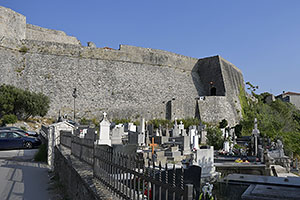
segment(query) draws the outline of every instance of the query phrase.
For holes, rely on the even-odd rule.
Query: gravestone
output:
[[[229,152],[230,150],[230,145],[229,141],[224,141],[223,145],[223,149],[225,152]]]
[[[179,135],[184,136],[186,135],[186,131],[185,131],[183,122],[181,120],[180,123],[178,126],[179,131]]]
[[[196,126],[191,126],[189,129],[189,134],[188,134],[190,138],[190,142],[192,150],[193,149],[198,149],[199,147],[199,138],[198,131]]]
[[[166,137],[170,137],[170,132],[168,127],[168,123],[166,126],[166,135],[165,133]]]
[[[135,125],[132,123],[128,123],[128,131],[136,132],[137,130],[136,125]]]
[[[152,136],[153,136],[154,132],[154,128],[153,124],[148,124],[147,128],[147,132],[149,137]]]
[[[99,140],[98,139],[97,144],[102,145],[107,145],[111,146],[110,131],[110,123],[108,119],[107,118],[107,113],[104,112],[103,115],[103,119],[100,123],[100,127]]]
[[[217,175],[216,171],[215,173],[214,158],[214,148],[212,145],[210,148],[206,149],[200,149],[195,152],[194,160],[193,164],[201,167],[202,171],[201,179],[202,178],[210,178]]]
[[[260,132],[258,129],[257,122],[257,118],[255,118],[254,121],[254,129],[252,130],[252,134],[253,142],[252,147],[254,152],[254,156],[257,156],[258,154],[258,139]]]
[[[163,166],[167,163],[167,157],[165,156],[165,152],[163,151],[156,151],[155,153],[156,157],[155,155],[156,159],[156,161],[154,162],[158,163],[156,164],[161,163],[162,167]]]
[[[96,132],[95,128],[88,128],[87,131],[87,133],[86,133],[84,138],[89,139],[95,140],[96,138]]]
[[[144,146],[146,145],[145,141],[146,137],[145,138],[146,133],[145,126],[145,119],[143,118],[141,118],[140,125],[138,131],[138,142],[137,140],[138,146]]]
[[[179,126],[178,128],[177,122],[177,118],[175,118],[175,121],[172,132],[172,137],[179,137],[180,135]]]
[[[207,138],[206,139],[207,131],[205,129],[206,127],[203,123],[202,125],[202,121],[198,127],[198,131],[200,134],[200,143],[202,144],[206,144],[206,140]]]
[[[145,124],[145,119],[143,118],[141,118],[139,127],[139,131],[140,133],[144,133],[144,135],[146,131]]]
[[[195,150],[199,149],[199,136],[198,135],[194,135],[193,138],[193,142],[192,149]]]
[[[172,147],[171,147],[167,150],[166,150],[164,154],[167,158],[167,160],[171,161],[175,161],[176,162],[181,161],[182,158],[181,153],[179,150],[178,146],[174,146]]]
[[[136,132],[129,131],[128,134],[128,144],[133,144],[137,145],[138,141],[138,133]]]
[[[191,152],[190,137],[188,136],[178,136],[180,137],[171,138],[176,142],[174,143],[179,144],[181,152],[185,155],[190,154],[188,153],[192,153]]]
[[[111,143],[114,144],[123,144],[122,141],[122,136],[124,133],[124,128],[123,124],[118,124],[120,125],[116,125],[111,131],[112,132],[111,139]]]

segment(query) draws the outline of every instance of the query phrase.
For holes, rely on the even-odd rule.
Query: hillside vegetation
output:
[[[242,127],[241,131],[242,135],[251,135],[254,124],[254,118],[257,118],[258,122],[258,127],[260,131],[262,137],[268,137],[273,140],[279,139],[283,140],[286,153],[290,154],[293,153],[300,155],[300,111],[293,105],[289,103],[282,101],[278,99],[270,103],[269,104],[265,102],[265,98],[271,94],[267,93],[263,93],[259,95],[254,93],[256,86],[252,86],[249,82],[250,88],[253,98],[247,97],[246,92],[241,87],[240,94],[240,99],[242,107],[242,114],[243,118],[240,123]]]

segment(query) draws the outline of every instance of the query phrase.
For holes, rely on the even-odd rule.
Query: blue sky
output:
[[[160,49],[192,57],[199,58],[215,55],[219,55],[228,60],[242,70],[245,80],[259,86],[258,92],[270,92],[277,95],[284,91],[300,92],[300,10],[300,0],[294,0],[250,0],[246,1],[238,0],[191,0],[187,1],[169,0],[111,0],[107,1],[97,0],[53,0],[49,1],[33,0],[0,0],[0,5],[9,8],[26,16],[28,23],[52,29],[63,30],[69,35],[77,37],[85,47],[88,41],[92,41],[99,47],[109,47],[118,49],[120,44],[124,44],[150,48]]]

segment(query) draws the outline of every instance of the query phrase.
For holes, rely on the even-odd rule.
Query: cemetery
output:
[[[256,118],[251,136],[237,138],[234,129],[227,127],[220,129],[223,139],[223,147],[219,150],[215,150],[213,146],[207,145],[207,128],[205,124],[192,125],[186,129],[182,121],[175,120],[172,127],[160,125],[157,127],[142,118],[137,126],[133,123],[116,124],[109,121],[106,112],[103,116],[99,125],[99,135],[95,128],[87,126],[74,126],[65,121],[59,122],[48,127],[44,126],[40,131],[48,140],[48,162],[59,175],[66,186],[73,199],[81,199],[88,195],[92,199],[96,199],[100,196],[112,199],[195,199],[213,197],[217,199],[295,199],[299,198],[300,180],[291,170],[298,171],[298,166],[292,169],[298,162],[292,163],[290,158],[284,154],[283,145],[280,140],[272,142],[260,136]],[[85,188],[83,194],[74,193],[73,182],[77,181],[77,187]],[[279,195],[277,190],[284,191]]]

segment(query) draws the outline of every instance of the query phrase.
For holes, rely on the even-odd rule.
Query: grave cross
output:
[[[148,145],[152,148],[152,156],[154,153],[154,148],[159,144],[155,144],[154,141],[154,137],[152,137],[152,143]]]

